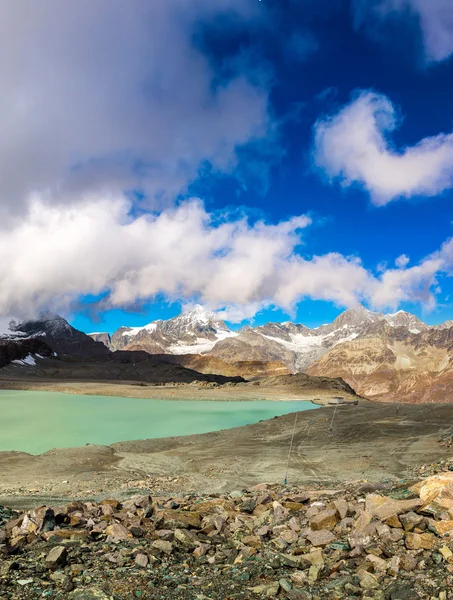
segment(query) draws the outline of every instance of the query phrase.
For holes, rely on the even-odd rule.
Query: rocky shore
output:
[[[22,514],[0,507],[0,598],[11,600],[42,598],[77,600],[119,600],[137,598],[160,600],[209,600],[277,598],[296,600],[346,599],[361,598],[372,600],[453,599],[453,463],[452,459],[419,469],[412,480],[393,486],[382,484],[355,484],[341,490],[313,490],[261,484],[250,489],[202,496],[187,494],[154,495],[153,491],[121,501],[107,499],[99,503],[74,501],[64,506],[41,506]]]

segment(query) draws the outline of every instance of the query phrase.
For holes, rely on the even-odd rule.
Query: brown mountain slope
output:
[[[296,389],[300,391],[317,390],[328,390],[334,393],[346,394],[356,396],[356,391],[340,377],[335,378],[320,376],[313,376],[303,373],[280,376],[264,378],[259,381],[260,385],[264,387],[270,387],[275,386]]]
[[[307,374],[334,377],[341,377],[351,385],[359,394],[371,399],[387,401],[416,403],[429,402],[453,402],[453,353],[452,348],[453,330],[431,330],[418,334],[408,334],[404,328],[396,328],[388,330],[384,328],[362,339],[357,339],[335,347],[319,360],[308,367]]]
[[[249,360],[229,362],[207,355],[188,355],[156,355],[156,358],[165,362],[177,364],[204,374],[213,373],[230,377],[241,376],[247,379],[251,378],[281,376],[291,373],[281,361],[269,361]]]
[[[294,363],[294,354],[286,349],[279,343],[264,337],[258,333],[248,330],[235,337],[218,342],[210,352],[209,355],[227,362],[249,361],[270,362],[283,362],[290,370]]]

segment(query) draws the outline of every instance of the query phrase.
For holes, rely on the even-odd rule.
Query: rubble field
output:
[[[42,598],[76,600],[118,600],[138,598],[153,600],[219,600],[277,598],[293,600],[346,599],[362,598],[372,600],[453,600],[453,458],[414,470],[409,479],[395,484],[359,483],[335,490],[260,484],[249,489],[207,495],[179,494],[155,495],[152,490],[125,500],[105,499],[100,502],[75,501],[61,506],[41,506],[25,512],[0,507],[0,599],[11,600]]]

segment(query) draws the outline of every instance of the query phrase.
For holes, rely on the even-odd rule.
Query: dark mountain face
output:
[[[93,339],[82,332],[74,328],[61,316],[41,316],[38,320],[29,321],[11,326],[11,331],[21,332],[28,337],[44,341],[56,354],[60,356],[64,355],[90,357],[94,357],[109,356],[109,351],[103,343],[94,341]]]
[[[121,351],[111,352],[106,346],[74,328],[64,318],[57,316],[44,316],[36,320],[10,325],[10,332],[0,339],[0,367],[4,367],[15,361],[24,361],[22,366],[34,368],[35,375],[58,379],[78,379],[138,381],[153,384],[178,383],[190,383],[197,382],[201,385],[220,385],[228,383],[233,384],[245,381],[241,376],[225,376],[207,373],[203,374],[178,364],[172,364],[142,351]],[[49,358],[52,360],[42,360],[36,365],[35,358]]]
[[[46,343],[39,339],[31,338],[32,339],[10,340],[0,340],[0,369],[15,361],[21,361],[32,355],[38,355],[41,357],[47,358],[53,356],[53,351]]]

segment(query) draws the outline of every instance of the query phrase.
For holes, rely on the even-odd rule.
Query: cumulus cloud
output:
[[[151,3],[144,0],[78,0],[16,0],[0,20],[0,126],[0,330],[10,314],[20,319],[44,310],[65,311],[85,295],[103,296],[102,308],[130,306],[162,295],[171,300],[197,300],[236,321],[253,315],[263,307],[277,306],[290,311],[301,298],[325,299],[347,307],[363,301],[377,307],[393,306],[413,296],[430,305],[435,301],[436,275],[452,267],[453,241],[415,267],[404,266],[374,274],[356,258],[334,253],[318,256],[300,254],[302,232],[310,225],[310,218],[302,215],[274,224],[237,217],[211,215],[197,198],[177,205],[175,200],[208,164],[214,172],[244,172],[241,163],[244,147],[256,149],[272,140],[274,126],[268,108],[268,79],[252,76],[240,60],[228,79],[222,78],[194,41],[194,31],[226,11],[242,21],[257,19],[258,3],[239,0],[171,0]],[[381,204],[396,196],[437,192],[451,185],[450,135],[425,140],[401,153],[392,150],[385,136],[396,124],[393,107],[385,97],[364,95],[334,118],[317,124],[317,157],[332,177],[341,177],[345,186],[356,181],[366,186]],[[149,204],[135,204],[123,190],[144,191]],[[300,45],[301,57],[307,49]]]
[[[393,16],[398,16],[402,19],[406,19],[410,13],[417,19],[422,36],[427,61],[442,61],[450,57],[453,52],[453,5],[451,0],[355,0],[353,4],[357,21],[360,25],[368,19],[381,21]]]
[[[410,260],[410,259],[407,255],[403,254],[398,257],[397,257],[395,261],[395,265],[399,268],[403,268],[407,266],[409,264]]]
[[[384,95],[368,91],[362,91],[351,102],[330,118],[318,121],[315,127],[314,156],[316,165],[323,169],[331,179],[338,179],[344,187],[359,183],[371,194],[372,201],[378,205],[383,205],[396,198],[403,197],[409,198],[416,195],[435,196],[453,187],[453,133],[441,134],[421,140],[418,144],[396,151],[388,135],[398,127],[397,113],[389,98]]]
[[[11,211],[20,212],[35,191],[52,193],[53,201],[76,201],[80,193],[97,190],[101,192],[140,188],[150,197],[152,206],[163,205],[163,199],[172,199],[197,177],[200,167],[208,163],[217,171],[232,173],[238,164],[237,147],[265,139],[273,132],[268,110],[268,91],[265,85],[250,82],[244,70],[220,82],[208,58],[194,44],[194,31],[226,12],[246,22],[257,17],[257,5],[239,0],[169,0],[158,2],[143,0],[77,0],[17,0],[4,9],[0,23],[0,80],[3,84],[0,99],[0,215],[4,221]]]
[[[263,307],[276,306],[290,312],[301,299],[308,298],[332,301],[341,306],[352,306],[358,302],[365,302],[377,308],[393,307],[404,301],[417,298],[427,306],[433,306],[436,275],[453,267],[453,241],[415,267],[386,270],[377,276],[365,268],[357,257],[346,257],[336,253],[310,257],[299,254],[304,231],[311,223],[310,217],[301,215],[273,225],[260,221],[252,223],[245,217],[222,219],[207,212],[200,200],[194,199],[155,214],[131,216],[131,202],[120,196],[88,197],[77,206],[70,204],[49,204],[45,198],[34,196],[28,216],[0,236],[0,318],[13,314],[19,317],[31,316],[41,309],[65,311],[82,295],[105,295],[102,308],[124,307],[162,295],[171,300],[191,301],[195,299],[233,321],[251,317]]]

